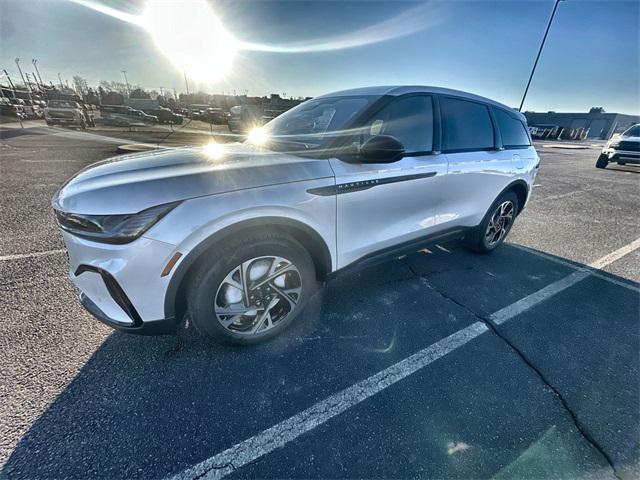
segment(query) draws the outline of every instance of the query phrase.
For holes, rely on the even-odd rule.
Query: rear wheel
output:
[[[607,155],[605,154],[601,154],[598,158],[596,164],[596,168],[606,168],[609,162],[607,161],[609,160]]]
[[[205,259],[192,278],[187,295],[187,299],[191,320],[197,330],[205,335],[223,343],[250,344],[267,340],[277,335],[287,328],[301,312],[319,285],[315,275],[314,264],[308,252],[294,239],[285,234],[263,233],[226,242],[226,246]]]
[[[466,242],[469,248],[479,253],[487,253],[494,250],[503,243],[511,228],[518,212],[518,197],[514,192],[509,191],[502,194],[492,205],[480,224],[473,231],[467,238]]]

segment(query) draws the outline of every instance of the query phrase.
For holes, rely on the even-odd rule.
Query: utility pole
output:
[[[189,86],[186,74],[186,71],[183,71],[186,87],[186,91],[187,95],[190,95],[189,90]]]
[[[125,82],[127,89],[128,95],[130,96],[131,91],[127,76],[127,72],[126,70],[122,70],[123,75],[125,80]]]
[[[64,87],[61,77],[60,73],[58,71],[58,76],[60,87],[61,93]]]
[[[34,66],[39,79],[40,84],[43,85],[44,85],[44,83],[41,76],[37,66],[37,59],[32,59],[32,62]]]
[[[549,31],[555,15],[556,11],[561,0],[555,0],[554,6],[546,28],[541,44],[534,63],[532,70],[525,89],[518,111],[522,111],[523,106],[534,74],[548,35]]]
[[[21,68],[19,64],[20,59],[16,57],[15,62],[18,68],[21,77],[23,82],[26,86],[27,88],[30,101],[33,101],[30,85],[27,83],[23,74]]]

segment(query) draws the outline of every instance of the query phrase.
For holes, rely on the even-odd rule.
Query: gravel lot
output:
[[[192,124],[166,138],[169,128],[132,131],[117,129],[82,132],[48,128],[0,129],[0,187],[4,204],[0,214],[0,461],[2,478],[162,478],[175,475],[193,479],[200,475],[258,478],[638,478],[640,474],[640,220],[640,168],[631,166],[594,169],[598,143],[587,143],[585,149],[564,149],[542,143],[536,145],[543,161],[532,201],[518,219],[507,244],[489,256],[476,256],[454,242],[336,278],[316,297],[301,320],[284,335],[267,344],[248,348],[217,347],[200,339],[186,325],[176,337],[139,337],[113,332],[84,312],[67,277],[66,258],[48,201],[59,185],[84,166],[113,155],[117,144],[142,141],[175,145],[206,141],[209,126]]]

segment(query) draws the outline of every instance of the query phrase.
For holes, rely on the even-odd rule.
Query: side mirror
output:
[[[404,146],[394,137],[386,135],[378,135],[371,138],[364,143],[360,149],[361,161],[364,163],[390,163],[395,162],[401,159],[405,152]]]

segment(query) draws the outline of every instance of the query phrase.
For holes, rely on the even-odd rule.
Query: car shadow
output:
[[[610,164],[603,170],[611,172],[625,172],[639,174],[640,172],[640,165],[636,164],[630,164],[620,165],[613,163],[615,164]]]
[[[49,133],[46,126],[40,126],[38,127],[34,127],[22,129],[15,128],[9,129],[0,129],[0,140],[15,138],[22,136],[31,135],[45,135]]]
[[[283,335],[266,344],[241,348],[213,344],[197,336],[186,320],[177,337],[139,337],[115,332],[107,338],[64,390],[36,420],[11,453],[0,474],[9,478],[159,478],[175,474],[297,413],[332,394],[399,361],[421,349],[558,280],[585,266],[508,244],[490,255],[474,255],[454,243],[433,247],[383,264],[340,275],[312,299],[302,318]],[[638,351],[630,335],[639,328],[632,310],[614,315],[620,332],[610,332],[612,353],[605,368],[609,371],[627,372]],[[585,395],[597,391],[599,402],[635,412],[638,392],[629,376],[609,377],[607,387],[613,397],[618,383],[631,393],[607,404],[603,385],[578,376],[566,379],[567,389]],[[538,341],[564,342],[555,348],[587,350],[588,339],[563,340],[560,332],[547,339],[541,322]],[[595,303],[596,317],[579,319],[585,328],[609,308],[610,296],[594,297],[589,290],[581,301]],[[601,279],[600,294],[610,287],[620,302],[625,293],[619,282],[637,286],[625,279],[609,275],[618,285]],[[539,318],[549,318],[563,298],[547,301]],[[526,449],[504,445],[509,457],[516,458]],[[498,422],[506,412],[486,412],[487,422]],[[504,330],[514,344],[526,333]],[[567,360],[562,357],[548,369],[553,372]],[[465,411],[450,412],[459,421],[465,421]],[[622,426],[627,439],[635,425]],[[518,391],[504,392],[517,402]],[[469,401],[482,403],[482,392]],[[592,411],[587,410],[583,419],[587,424]],[[542,435],[551,423],[532,435]]]

